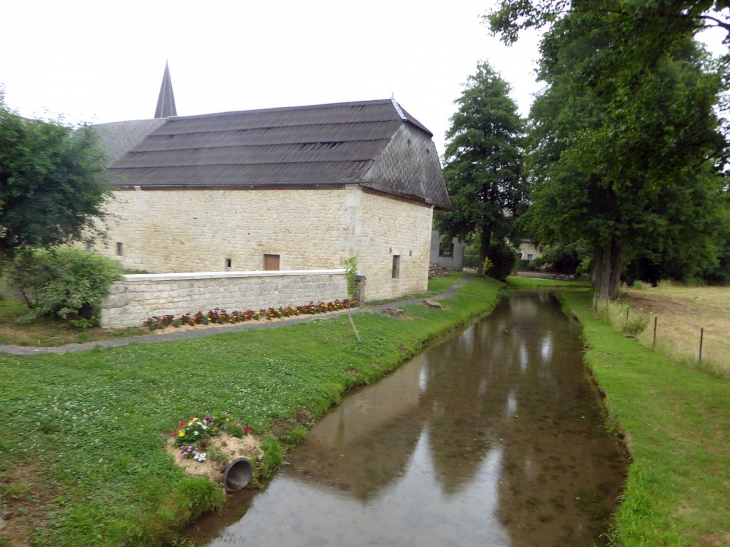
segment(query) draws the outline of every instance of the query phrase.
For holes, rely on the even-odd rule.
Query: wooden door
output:
[[[264,254],[264,268],[266,271],[273,270],[280,270],[280,255],[268,254]]]

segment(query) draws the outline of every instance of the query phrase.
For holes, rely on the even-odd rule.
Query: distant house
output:
[[[520,260],[526,260],[531,261],[537,258],[543,256],[541,252],[533,243],[532,239],[521,239],[520,245],[517,250]]]
[[[463,271],[464,261],[465,244],[454,237],[449,244],[444,244],[441,239],[440,233],[436,230],[431,231],[431,239],[430,262],[438,265],[448,270],[459,271]]]
[[[393,100],[379,100],[178,117],[167,67],[154,119],[97,125],[106,152],[117,159],[110,167],[116,200],[108,207],[116,219],[109,224],[109,244],[98,250],[119,259],[126,268],[154,273],[235,270],[310,270],[339,268],[350,256],[358,256],[360,273],[366,276],[368,299],[388,298],[426,290],[434,208],[451,209],[451,205],[431,132]]]

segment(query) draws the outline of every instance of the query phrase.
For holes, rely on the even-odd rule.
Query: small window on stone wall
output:
[[[117,242],[116,245],[116,252],[117,256],[123,256],[123,243],[121,242]]]
[[[268,254],[264,254],[264,270],[270,271],[271,270],[280,270],[280,255]]]
[[[225,261],[225,266],[227,270],[230,270],[232,267],[232,259],[230,258],[226,258]]]
[[[392,278],[395,279],[399,278],[400,259],[400,255],[393,255],[392,270]]]

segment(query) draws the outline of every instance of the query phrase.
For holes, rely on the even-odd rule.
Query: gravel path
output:
[[[0,352],[13,355],[34,355],[44,353],[61,354],[92,349],[98,347],[118,347],[134,343],[139,344],[145,344],[187,339],[218,334],[251,330],[259,330],[282,327],[323,318],[320,314],[289,319],[285,321],[273,323],[269,322],[248,322],[225,328],[213,328],[163,334],[156,334],[77,344],[73,344],[57,347],[28,347],[9,345],[0,345]],[[408,299],[375,306],[368,306],[352,310],[353,314],[377,312],[387,308],[396,308],[401,306],[421,303],[425,299]],[[462,285],[473,276],[465,275],[463,279],[440,295],[427,298],[429,300],[439,300],[452,297]],[[346,312],[329,313],[325,317],[339,316]]]

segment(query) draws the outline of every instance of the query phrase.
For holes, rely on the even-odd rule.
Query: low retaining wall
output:
[[[330,270],[305,270],[157,274],[128,275],[122,276],[111,285],[109,296],[102,302],[101,325],[108,328],[137,327],[150,317],[164,315],[181,315],[189,312],[206,311],[217,307],[231,311],[257,310],[271,307],[304,305],[312,301],[330,301],[347,298],[347,292],[344,269]]]

